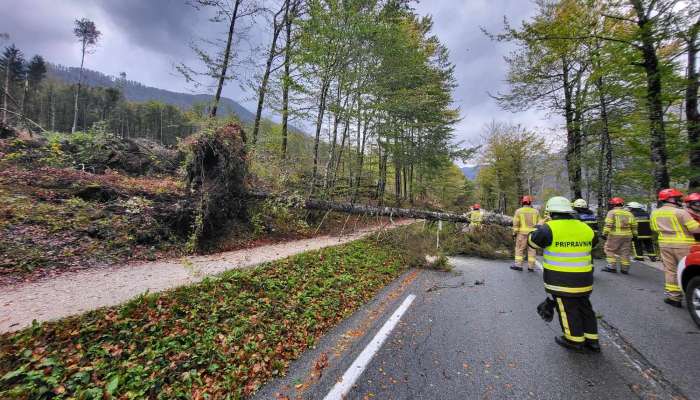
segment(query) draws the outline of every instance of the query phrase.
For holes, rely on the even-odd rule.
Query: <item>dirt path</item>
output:
[[[64,317],[107,306],[118,305],[146,292],[156,292],[201,281],[205,276],[218,274],[227,270],[249,267],[263,263],[280,259],[303,252],[346,243],[363,237],[385,227],[371,227],[341,236],[324,236],[211,255],[189,257],[178,260],[169,260],[116,266],[103,269],[80,271],[49,279],[0,288],[0,333],[19,330],[30,325],[34,319],[40,322]],[[404,225],[412,222],[412,220],[397,222],[394,226]]]

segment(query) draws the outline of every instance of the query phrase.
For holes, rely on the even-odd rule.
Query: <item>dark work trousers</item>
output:
[[[562,330],[566,339],[572,342],[579,343],[583,343],[587,341],[598,341],[598,333],[596,316],[589,299],[589,296],[575,297],[561,297],[555,296],[556,306]]]

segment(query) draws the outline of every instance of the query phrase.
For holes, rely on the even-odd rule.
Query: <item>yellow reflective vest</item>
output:
[[[546,291],[556,296],[573,297],[584,296],[590,294],[593,288],[593,267],[591,254],[593,246],[594,232],[588,225],[577,219],[560,219],[545,222],[551,231],[552,237],[551,245],[544,248],[543,254],[544,282]]]

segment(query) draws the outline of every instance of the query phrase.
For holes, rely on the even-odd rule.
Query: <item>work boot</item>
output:
[[[528,267],[528,272],[535,272],[535,271],[534,267]]]
[[[562,336],[558,336],[556,337],[555,338],[555,342],[560,345],[560,346],[572,351],[578,352],[582,352],[583,350],[583,345],[569,341],[569,340]]]
[[[612,267],[609,265],[602,268],[602,271],[612,273],[617,273],[617,272],[616,268]]]
[[[664,301],[665,303],[678,308],[682,308],[682,302],[679,300],[674,299],[670,298],[665,298]]]
[[[600,353],[601,352],[601,348],[598,340],[586,340],[584,344],[585,348],[592,352],[596,353]]]
[[[511,264],[510,269],[518,271],[523,271],[523,268],[520,266],[516,265],[512,265]]]
[[[629,270],[621,270],[620,272],[623,274],[627,275],[629,274]]]

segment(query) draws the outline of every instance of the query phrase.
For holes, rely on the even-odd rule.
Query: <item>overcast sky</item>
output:
[[[187,92],[192,90],[175,71],[173,65],[179,62],[193,63],[191,50],[187,46],[193,38],[217,36],[225,27],[208,22],[206,17],[184,4],[186,0],[57,0],[0,0],[0,9],[12,11],[3,16],[0,31],[10,33],[10,42],[16,43],[28,57],[38,53],[51,62],[77,67],[80,62],[79,45],[72,35],[73,19],[84,17],[94,20],[103,35],[95,52],[86,59],[86,67],[114,76],[126,71],[128,78],[148,85],[170,90]],[[435,24],[434,31],[450,50],[459,86],[454,97],[461,110],[463,121],[456,127],[457,139],[470,144],[478,141],[484,125],[493,119],[506,122],[520,123],[532,129],[544,130],[556,126],[558,122],[535,110],[516,114],[501,110],[487,94],[507,90],[504,80],[507,69],[503,57],[509,50],[508,45],[492,42],[480,32],[481,25],[491,31],[498,31],[502,26],[504,15],[515,24],[532,15],[534,7],[529,0],[424,0],[415,6],[420,15],[433,15]],[[224,95],[239,101],[252,110],[254,106],[250,93],[245,93],[237,84],[230,84],[224,91]],[[249,48],[266,35],[262,19],[250,27],[250,43],[244,44],[244,48]]]

